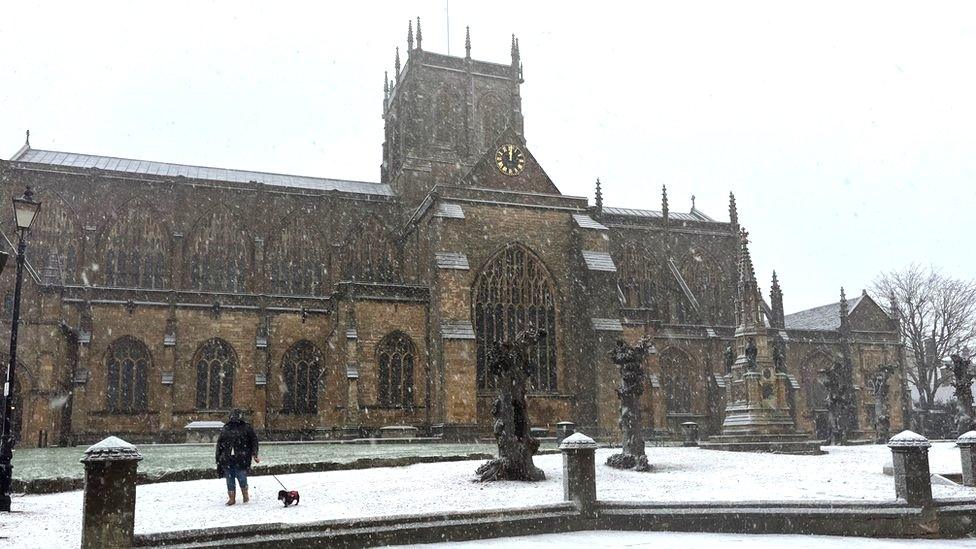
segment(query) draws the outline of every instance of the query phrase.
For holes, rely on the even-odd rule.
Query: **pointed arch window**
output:
[[[691,378],[692,362],[689,356],[684,352],[674,348],[667,348],[659,354],[659,362],[668,413],[690,413],[692,409],[692,395]]]
[[[31,242],[25,253],[26,258],[38,273],[49,266],[53,267],[57,282],[70,284],[77,282],[77,249],[80,239],[77,231],[76,214],[56,192],[41,192],[39,198],[44,204],[31,228]]]
[[[488,93],[481,99],[480,110],[484,144],[487,147],[497,139],[505,130],[509,122],[508,110],[500,98],[494,94]]]
[[[547,336],[531,348],[529,354],[532,388],[537,391],[553,392],[557,390],[557,364],[556,311],[554,286],[548,271],[536,255],[527,248],[518,244],[510,244],[486,262],[479,275],[475,285],[474,304],[474,319],[477,347],[477,385],[480,390],[492,389],[493,380],[487,373],[487,351],[494,342],[514,338],[518,332],[530,327],[546,330]]]
[[[377,347],[378,381],[378,398],[381,405],[386,406],[411,407],[413,403],[414,367],[416,356],[416,349],[413,342],[409,336],[402,332],[396,331],[386,336]]]
[[[215,338],[207,341],[200,346],[194,356],[193,363],[196,370],[197,381],[196,392],[196,408],[201,409],[223,409],[230,408],[232,404],[234,373],[238,363],[236,353],[229,343],[219,338]]]
[[[655,262],[648,252],[635,246],[627,246],[622,251],[618,266],[618,284],[624,296],[624,303],[626,307],[635,308],[652,308],[657,306],[658,292]]]
[[[327,241],[319,233],[297,220],[293,220],[269,243],[266,264],[274,293],[289,295],[322,295],[326,284],[326,266],[328,262],[328,256],[322,245]]]
[[[283,398],[283,411],[287,413],[306,414],[312,414],[317,413],[318,391],[319,380],[322,370],[322,356],[318,348],[308,340],[301,340],[290,347],[284,356],[282,363],[282,374],[284,379],[285,391]]]
[[[245,290],[247,274],[250,267],[250,252],[248,235],[231,211],[220,206],[199,220],[194,228],[193,235],[187,244],[187,257],[190,267],[190,285],[193,289],[209,291],[241,292]]]
[[[111,342],[105,356],[105,365],[107,376],[106,392],[107,410],[116,413],[145,412],[148,407],[148,394],[147,381],[151,360],[147,346],[141,341],[133,337],[125,336]]]
[[[112,287],[163,289],[166,285],[165,276],[167,237],[165,229],[157,220],[158,215],[151,207],[138,203],[128,203],[115,217],[102,233],[99,243],[102,255],[99,272],[104,285]]]
[[[348,235],[343,248],[343,263],[342,276],[344,280],[350,280],[376,282],[395,282],[399,280],[399,273],[396,248],[393,243],[392,235],[377,218],[370,216],[365,219]]]
[[[437,94],[434,102],[433,117],[434,130],[433,135],[434,143],[438,145],[453,147],[456,141],[455,137],[461,124],[461,98],[457,92],[448,88],[444,88]]]

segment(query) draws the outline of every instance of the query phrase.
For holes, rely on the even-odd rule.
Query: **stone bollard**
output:
[[[699,431],[699,427],[697,423],[693,422],[685,422],[681,424],[684,440],[681,446],[690,447],[698,447]]]
[[[86,449],[84,458],[79,461],[85,465],[85,481],[83,511],[83,525],[81,547],[87,549],[110,547],[131,547],[133,542],[137,466],[142,457],[135,446],[113,435]]]
[[[558,422],[556,425],[556,443],[559,444],[566,438],[571,435],[575,433],[575,423],[567,421],[562,422]]]
[[[925,437],[911,431],[906,430],[891,438],[888,443],[893,455],[893,470],[897,497],[905,500],[910,506],[929,506],[932,502],[932,490],[928,456],[928,449],[931,445]]]
[[[963,485],[968,486],[976,486],[976,430],[964,433],[957,440],[957,445],[960,449],[962,469],[962,477]]]
[[[595,514],[596,502],[595,461],[595,452],[597,445],[594,440],[581,433],[575,433],[564,439],[559,447],[563,454],[563,470],[564,500],[575,502],[582,514],[589,516]]]

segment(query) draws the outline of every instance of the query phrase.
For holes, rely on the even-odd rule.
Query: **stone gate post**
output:
[[[968,486],[976,486],[976,431],[969,431],[960,436],[957,440],[957,445],[960,449],[962,470],[962,475],[963,485]]]
[[[563,455],[563,470],[564,500],[575,502],[580,511],[585,515],[593,515],[596,507],[595,461],[595,452],[597,445],[594,440],[578,432],[567,437],[561,442],[559,447]]]
[[[85,465],[85,482],[83,512],[82,549],[119,548],[131,547],[133,540],[135,508],[137,466],[142,457],[135,446],[113,435],[86,449],[84,458],[79,461]]]
[[[889,439],[888,445],[893,455],[893,470],[897,497],[904,499],[910,506],[929,506],[932,502],[932,490],[928,456],[928,450],[931,445],[926,437],[907,430]]]

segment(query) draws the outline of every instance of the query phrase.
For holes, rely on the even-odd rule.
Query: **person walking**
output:
[[[219,436],[216,447],[216,459],[218,475],[226,480],[228,499],[226,505],[230,506],[236,503],[235,479],[240,486],[242,495],[242,502],[246,504],[249,500],[247,473],[251,466],[251,461],[260,463],[257,437],[251,425],[245,420],[243,409],[234,409]]]

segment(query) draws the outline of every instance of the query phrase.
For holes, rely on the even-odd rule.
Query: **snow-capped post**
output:
[[[131,547],[133,540],[135,508],[137,466],[142,457],[135,446],[115,436],[111,436],[87,449],[81,462],[85,468],[85,480],[83,512],[82,548]]]
[[[648,336],[644,336],[632,347],[619,338],[614,349],[609,352],[611,361],[619,367],[621,376],[621,386],[616,390],[620,401],[620,413],[619,424],[622,436],[621,453],[609,456],[606,463],[611,467],[623,469],[633,469],[637,471],[647,471],[651,469],[646,456],[642,430],[640,397],[643,393],[645,376],[643,365],[645,355],[657,353]]]
[[[575,502],[580,512],[586,515],[591,515],[595,512],[596,502],[595,461],[595,452],[597,445],[593,439],[578,432],[569,436],[561,442],[559,447],[563,455],[563,472],[564,500]]]
[[[906,430],[891,438],[888,443],[893,455],[893,468],[896,492],[897,497],[903,499],[911,506],[929,506],[932,502],[932,490],[928,456],[928,450],[931,444],[925,437],[911,431]]]
[[[539,441],[531,436],[526,399],[526,385],[534,365],[530,363],[530,349],[546,336],[546,331],[530,329],[518,333],[513,340],[495,341],[487,353],[488,370],[493,378],[497,395],[493,405],[492,413],[495,419],[493,428],[498,448],[498,458],[483,464],[476,471],[480,481],[511,480],[537,481],[546,479],[544,472],[534,465],[532,457],[538,449]]]
[[[962,475],[963,485],[968,486],[976,486],[976,429],[965,433],[957,439],[957,445],[960,449],[962,469]]]
[[[564,439],[571,435],[575,433],[575,423],[566,421],[556,423],[556,442],[557,444],[561,443]]]

